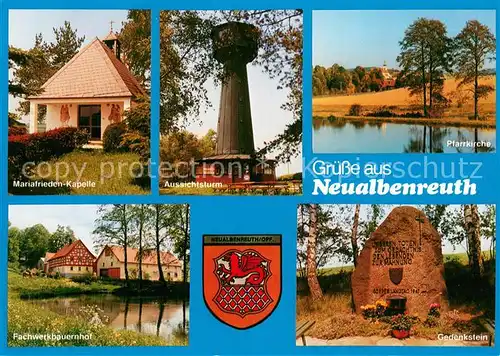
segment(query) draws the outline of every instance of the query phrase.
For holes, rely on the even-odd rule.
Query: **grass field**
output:
[[[358,104],[362,106],[362,114],[384,106],[390,108],[396,113],[401,113],[412,111],[421,110],[420,96],[410,96],[409,90],[405,88],[391,90],[371,93],[364,93],[352,95],[330,96],[313,97],[313,116],[324,117],[332,116],[342,117],[348,114],[350,106],[354,104]],[[448,98],[452,100],[450,107],[446,109],[443,119],[454,119],[467,118],[473,114],[473,99],[469,100],[461,106],[458,103],[457,87],[458,81],[454,79],[450,78],[445,80],[444,89],[444,95]],[[485,98],[480,99],[479,104],[479,109],[480,115],[484,117],[489,121],[496,121],[496,92],[492,92]],[[488,76],[480,79],[480,84],[487,84],[496,87],[496,76]]]
[[[365,319],[360,315],[351,312],[351,296],[348,292],[331,295],[325,295],[321,301],[322,302],[312,303],[309,297],[297,297],[297,323],[306,320],[314,320],[317,322],[307,334],[317,338],[330,340],[353,336],[386,336],[390,335],[390,325],[382,322],[371,322]],[[468,311],[458,311],[453,310],[442,314],[438,324],[434,327],[427,327],[423,325],[423,320],[412,328],[412,336],[433,340],[437,339],[438,334],[457,334],[464,333],[479,334],[483,331],[475,319],[478,316]]]
[[[57,296],[87,293],[100,293],[112,291],[117,286],[98,283],[87,285],[72,282],[66,279],[52,279],[39,277],[25,278],[14,272],[8,271],[8,322],[7,343],[9,347],[30,346],[158,346],[181,345],[186,343],[175,339],[168,341],[162,337],[142,334],[127,330],[117,330],[95,321],[96,311],[90,306],[71,317],[60,315],[41,306],[33,304],[22,299],[29,298],[37,298],[58,295]],[[43,338],[33,339],[20,339],[15,335],[60,335],[61,339]],[[62,339],[64,335],[82,335],[89,337],[86,339]]]
[[[307,293],[307,281],[300,276],[297,280],[297,323],[307,320],[315,320],[316,324],[307,334],[317,338],[330,340],[353,336],[367,337],[372,336],[388,336],[390,332],[390,325],[383,322],[373,322],[365,319],[361,316],[352,312],[352,301],[350,280],[353,266],[323,268],[318,271],[318,279],[324,292],[322,300],[313,303]],[[494,319],[495,299],[494,295],[495,281],[494,260],[490,260],[490,253],[484,250],[483,254],[485,261],[485,276],[479,289],[474,290],[471,286],[470,272],[466,266],[468,259],[466,253],[447,254],[442,257],[445,265],[445,276],[448,292],[449,310],[442,313],[436,325],[431,327],[424,324],[425,316],[419,316],[419,321],[412,329],[412,336],[433,340],[437,339],[438,334],[461,334],[465,333],[476,334],[484,332],[479,322],[482,317],[486,316]]]
[[[41,195],[51,194],[92,195],[140,195],[149,194],[149,190],[136,184],[136,177],[140,175],[137,170],[141,168],[138,155],[131,153],[105,153],[100,150],[77,150],[40,166],[35,172],[32,181],[38,180],[47,182],[52,181],[62,182],[63,186],[48,188],[44,187],[30,188],[20,187],[12,188],[8,191],[13,194],[28,195],[36,194]],[[89,182],[87,187],[82,184]]]

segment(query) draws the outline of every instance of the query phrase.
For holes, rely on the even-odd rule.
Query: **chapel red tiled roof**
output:
[[[84,98],[115,97],[135,97],[146,94],[145,91],[128,69],[102,41],[96,38],[93,41],[83,48],[42,86],[43,92],[36,96],[30,98],[35,99]]]
[[[164,265],[177,266],[182,266],[181,262],[170,252],[160,252],[162,264]],[[105,249],[109,248],[120,262],[125,262],[124,249],[119,246],[106,246]],[[151,253],[146,253],[142,260],[142,264],[150,264],[157,265],[157,255],[155,251],[148,251]],[[136,263],[139,261],[138,254],[138,249],[132,248],[127,248],[127,261]]]

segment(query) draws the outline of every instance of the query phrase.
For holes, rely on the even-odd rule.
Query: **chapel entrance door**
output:
[[[90,134],[91,140],[101,140],[101,105],[80,105],[79,107],[78,124],[78,128],[86,130]]]

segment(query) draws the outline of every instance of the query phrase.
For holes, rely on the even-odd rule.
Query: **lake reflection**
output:
[[[441,153],[469,153],[496,152],[496,129],[491,129],[417,125],[408,124],[354,121],[348,121],[344,119],[329,120],[314,120],[314,153],[424,153],[428,152]],[[449,145],[449,141],[463,142],[489,142],[491,147],[456,147]]]
[[[131,330],[140,333],[155,335],[168,339],[174,337],[180,340],[187,340],[189,324],[189,307],[188,302],[167,300],[156,298],[122,298],[112,295],[84,295],[76,297],[43,299],[30,301],[59,314],[71,316],[77,314],[80,308],[90,305],[95,305],[104,311],[104,313],[109,319],[106,324],[111,327],[118,330]]]

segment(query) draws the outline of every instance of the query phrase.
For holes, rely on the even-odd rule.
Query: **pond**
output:
[[[418,125],[412,124],[389,123],[354,121],[349,121],[341,119],[335,120],[314,120],[313,149],[315,153],[446,153],[469,153],[496,152],[496,129],[492,129]]]
[[[82,295],[74,297],[63,297],[43,299],[33,299],[29,301],[45,308],[62,315],[72,315],[81,314],[83,308],[88,308],[88,306],[96,306],[103,311],[104,317],[101,317],[102,322],[111,327],[118,330],[131,330],[140,333],[149,334],[159,336],[168,340],[173,337],[179,340],[187,340],[189,324],[189,306],[188,302],[161,299],[157,298],[144,297],[140,298],[120,297],[114,295],[104,294],[97,295]]]

